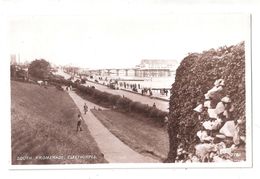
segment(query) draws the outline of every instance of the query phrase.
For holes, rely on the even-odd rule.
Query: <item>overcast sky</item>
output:
[[[106,7],[92,6],[85,7],[88,13],[72,15],[27,15],[18,17],[14,16],[8,21],[8,35],[10,50],[10,54],[20,54],[21,61],[27,60],[30,61],[36,58],[42,58],[59,65],[63,65],[70,64],[87,68],[122,67],[133,67],[138,64],[143,59],[175,59],[180,61],[190,52],[199,52],[220,46],[236,44],[249,38],[249,15],[245,14],[207,14],[168,13],[140,13],[141,9],[137,12],[125,5],[120,7],[120,11],[116,11],[117,7],[115,9],[116,13],[107,10]]]

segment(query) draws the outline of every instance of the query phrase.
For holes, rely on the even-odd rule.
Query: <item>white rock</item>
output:
[[[206,108],[211,109],[212,108],[211,105],[211,101],[210,100],[206,100],[204,103],[204,107],[208,107]]]
[[[244,142],[246,142],[246,137],[244,136],[240,136],[240,139]]]
[[[223,87],[221,86],[215,86],[206,93],[208,94],[204,94],[210,98],[213,98],[217,92],[219,92],[223,90]]]
[[[231,104],[231,106],[229,110],[229,112],[233,112],[235,108],[233,104]]]
[[[198,157],[194,156],[191,158],[192,163],[193,162],[200,162]]]
[[[217,134],[216,137],[221,139],[225,139],[227,137],[225,135],[221,134]]]
[[[227,96],[224,97],[220,100],[225,103],[230,103],[231,101],[231,99]]]
[[[197,136],[198,136],[201,142],[208,141],[212,141],[215,139],[213,137],[209,136],[208,135],[206,131],[203,131],[201,130],[197,132]]]
[[[219,163],[220,162],[225,162],[223,161],[225,160],[220,157],[216,155],[214,156],[213,157],[213,162]]]
[[[199,114],[198,116],[198,120],[201,120],[201,116]]]
[[[40,80],[36,82],[40,85],[44,84],[43,83],[43,82],[44,81]]]
[[[227,118],[229,118],[229,114],[227,110],[224,110],[223,115],[224,116]]]
[[[210,152],[209,157],[210,159],[214,159],[213,158],[216,154],[212,152]]]
[[[245,120],[240,119],[236,121],[238,122],[236,123],[241,124],[245,123]]]
[[[215,118],[216,119],[218,117],[216,112],[215,109],[208,108],[208,110],[207,111],[210,118]]]
[[[219,79],[215,81],[214,84],[214,85],[218,87],[219,86],[224,86],[225,85],[225,81],[223,79]]]
[[[184,162],[186,163],[192,163],[192,161],[193,160],[189,159]]]
[[[202,124],[204,128],[208,130],[212,130],[212,122],[210,121],[204,121],[206,122],[202,122],[204,123]]]
[[[207,158],[207,156],[210,152],[214,152],[218,150],[217,149],[216,145],[212,144],[208,144],[204,143],[206,144],[199,144],[195,146],[196,151],[196,155],[201,158],[202,158],[202,161],[206,156]]]
[[[204,105],[200,104],[195,108],[193,110],[199,113],[201,113],[203,110],[203,106]]]
[[[204,93],[205,100],[209,100],[210,98],[209,94],[207,92],[205,95]]]
[[[219,102],[216,107],[215,110],[215,112],[217,115],[223,113],[225,110],[225,104],[224,106],[223,102]]]
[[[217,144],[216,145],[218,149],[218,150],[223,149],[227,148],[226,147],[226,144],[223,142],[221,142]]]
[[[179,148],[178,150],[177,148],[177,155],[181,155],[183,152],[183,148]]]
[[[223,148],[219,150],[219,154],[221,155],[225,155],[226,154],[230,156],[232,155],[232,152],[237,148],[234,144],[229,148]]]
[[[221,133],[228,137],[233,137],[235,135],[236,127],[234,121],[227,121],[224,125],[219,131]]]
[[[206,121],[202,124],[205,129],[210,130],[217,130],[221,124],[222,122],[223,121],[219,118],[215,119],[217,120],[211,121]]]

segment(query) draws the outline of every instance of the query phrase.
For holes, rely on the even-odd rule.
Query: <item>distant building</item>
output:
[[[10,55],[10,59],[11,61],[10,60],[11,65],[21,65],[22,63],[20,60],[20,54],[19,53],[17,54],[12,54]]]
[[[176,60],[167,60],[147,59],[143,59],[140,64],[136,66],[136,76],[139,77],[171,77],[175,76],[176,70],[179,64],[178,63]]]
[[[16,56],[17,55],[14,54],[10,55],[11,63],[11,65],[17,65],[17,61]]]

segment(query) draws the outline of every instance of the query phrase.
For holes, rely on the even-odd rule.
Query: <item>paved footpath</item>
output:
[[[93,114],[90,110],[88,111],[86,115],[84,114],[83,109],[84,103],[88,104],[89,109],[93,109],[94,107],[104,109],[104,108],[83,99],[79,96],[73,91],[69,91],[69,94],[82,113],[82,116],[91,134],[95,140],[100,150],[104,155],[105,159],[110,163],[155,163],[160,162],[147,156],[144,156],[136,152],[129,147],[121,141],[108,130]]]

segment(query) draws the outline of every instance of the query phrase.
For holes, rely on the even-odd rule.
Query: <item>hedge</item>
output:
[[[245,52],[244,41],[243,43],[228,47],[221,47],[217,49],[212,49],[199,53],[193,53],[184,58],[181,63],[176,72],[175,83],[172,85],[170,102],[169,115],[168,132],[170,140],[170,148],[166,162],[175,162],[177,154],[177,149],[179,145],[182,145],[184,150],[191,153],[195,149],[193,145],[197,139],[196,133],[200,128],[200,122],[196,116],[195,112],[193,110],[197,105],[198,102],[204,101],[204,95],[212,86],[215,81],[220,78],[225,80],[225,93],[228,94],[234,103],[235,109],[233,118],[237,119],[241,118],[245,121]],[[240,131],[245,134],[245,128]]]

